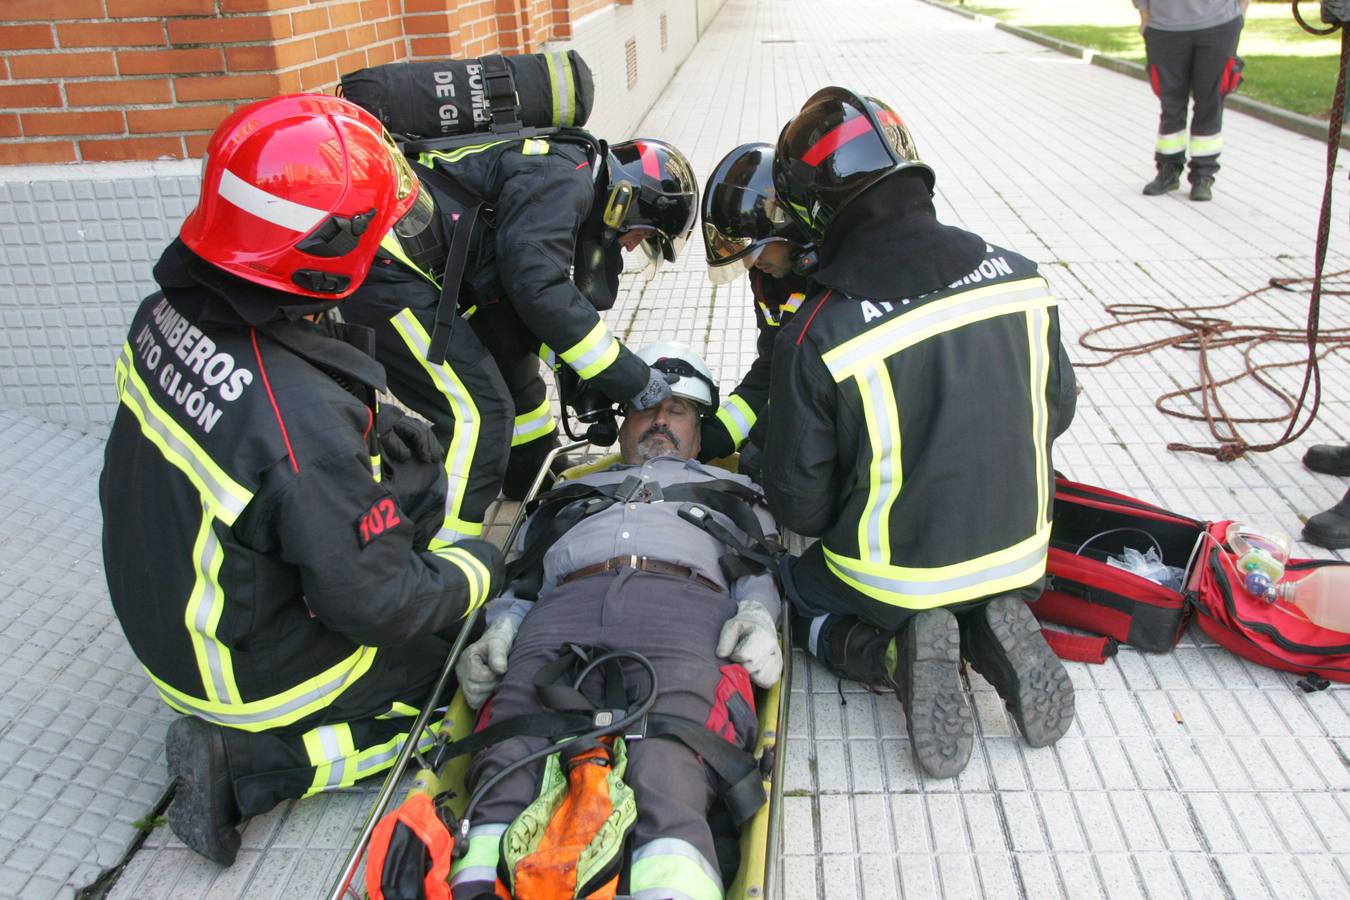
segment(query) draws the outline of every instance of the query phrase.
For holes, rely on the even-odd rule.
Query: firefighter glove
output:
[[[762,604],[753,599],[739,602],[736,614],[723,625],[716,651],[717,655],[743,665],[756,685],[767,688],[778,682],[781,675],[783,663],[777,629],[772,616]]]
[[[507,670],[508,657],[517,629],[517,622],[511,616],[502,616],[486,629],[482,637],[467,648],[456,666],[456,672],[465,700],[471,708],[479,709],[497,687]]]
[[[757,483],[761,483],[763,476],[763,454],[761,449],[755,444],[747,442],[740,449],[737,471]]]
[[[430,428],[426,423],[406,416],[401,408],[393,406],[381,406],[377,419],[377,433],[382,455],[396,463],[405,463],[412,459],[422,462],[439,464],[444,459],[444,454]]]
[[[671,384],[678,380],[680,376],[674,373],[666,373],[651,367],[649,380],[646,386],[627,403],[632,410],[639,411],[656,407],[672,396]]]
[[[736,446],[722,421],[715,416],[710,415],[703,417],[700,428],[700,450],[698,457],[700,461],[705,462],[730,456],[736,450]]]

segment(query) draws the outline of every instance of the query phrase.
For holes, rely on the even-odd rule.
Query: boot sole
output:
[[[1025,740],[1033,747],[1043,747],[1054,743],[1067,732],[1074,718],[1074,694],[1072,684],[1062,663],[1045,642],[1038,623],[1024,601],[1014,595],[994,599],[983,609],[971,614],[976,623],[969,629],[967,655],[975,669],[991,682],[1002,698]]]
[[[904,633],[908,677],[903,679],[910,697],[900,696],[906,715],[908,733],[916,759],[925,773],[936,778],[951,778],[960,773],[967,764],[973,747],[974,729],[973,717],[959,676],[960,654],[959,629],[954,617],[943,609],[918,614]]]
[[[1172,183],[1164,187],[1160,190],[1151,190],[1146,186],[1141,193],[1146,196],[1161,196],[1172,191],[1178,190],[1180,186],[1179,180],[1177,183]]]
[[[166,758],[171,779],[176,783],[175,796],[166,813],[167,822],[175,835],[194,851],[224,866],[233,865],[240,843],[240,836],[231,823],[218,822],[218,808],[212,797],[212,789],[220,778],[228,779],[228,774],[217,771],[220,764],[210,751],[211,743],[219,739],[205,722],[193,718],[182,718],[170,725],[166,739]]]
[[[1350,538],[1342,536],[1333,536],[1325,534],[1305,524],[1302,534],[1305,541],[1327,549],[1345,549],[1350,548]]]

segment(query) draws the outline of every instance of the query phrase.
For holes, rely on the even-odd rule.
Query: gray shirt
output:
[[[589,566],[628,555],[645,556],[685,566],[728,590],[734,600],[758,600],[777,620],[781,601],[771,575],[765,574],[742,577],[729,586],[717,560],[729,549],[703,529],[677,516],[680,502],[633,502],[618,503],[577,523],[546,552],[543,561],[543,579],[540,597],[559,584],[566,575]],[[618,464],[604,470],[587,474],[566,483],[601,485],[618,483],[633,475],[660,486],[725,479],[751,486],[748,477],[671,456],[661,456],[640,465]],[[531,604],[517,597],[511,585],[502,596],[489,605],[486,613],[489,623],[505,613],[521,620]],[[778,528],[766,509],[755,508],[765,535],[775,534]],[[724,525],[732,524],[719,513],[713,513]]]
[[[1133,0],[1137,9],[1148,12],[1147,27],[1163,31],[1193,31],[1224,24],[1244,14],[1238,0]]]

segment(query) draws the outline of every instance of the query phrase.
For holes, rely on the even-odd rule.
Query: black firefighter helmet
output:
[[[604,213],[604,223],[609,233],[620,234],[636,228],[650,228],[654,233],[641,243],[650,263],[646,270],[653,274],[662,261],[674,262],[689,237],[697,214],[698,187],[689,162],[675,147],[663,141],[651,139],[637,139],[610,146],[608,162],[609,191]]]
[[[777,240],[805,246],[810,240],[776,200],[772,171],[775,153],[771,144],[759,142],[740,145],[719,162],[706,185],[702,202],[703,235],[710,280],[718,284],[731,281],[754,265],[764,245]]]
[[[912,169],[922,177],[931,193],[935,182],[934,170],[920,160],[913,137],[900,117],[885,103],[840,87],[823,88],[806,101],[798,115],[788,122],[778,138],[772,176],[778,199],[815,240],[821,240],[838,213],[866,189],[894,173]]]

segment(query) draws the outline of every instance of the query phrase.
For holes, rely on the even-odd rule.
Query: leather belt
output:
[[[564,583],[623,568],[631,568],[637,570],[689,579],[719,593],[725,593],[724,589],[714,581],[686,566],[644,556],[629,555],[611,558],[603,562],[581,568],[562,577]]]

